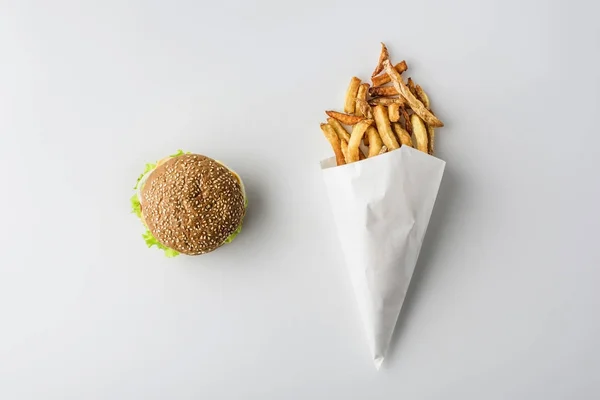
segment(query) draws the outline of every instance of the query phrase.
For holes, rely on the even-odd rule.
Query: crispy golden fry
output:
[[[393,84],[396,89],[406,100],[411,109],[426,123],[434,127],[442,127],[443,123],[436,116],[426,109],[422,102],[417,99],[410,91],[410,90],[402,80],[402,78],[398,72],[393,68],[389,60],[385,60],[384,64],[387,72],[390,76]]]
[[[348,157],[347,152],[348,148],[348,144],[346,141],[342,140],[340,140],[341,150],[344,157],[346,164],[348,161]]]
[[[379,155],[386,153],[388,149],[387,148],[384,144],[380,150],[378,154]]]
[[[369,90],[369,94],[374,97],[385,96],[394,96],[399,94],[398,90],[395,87],[391,86],[378,86],[376,87],[371,87]]]
[[[432,126],[427,126],[428,140],[428,142],[429,146],[428,151],[430,155],[433,155],[435,151],[435,130]]]
[[[353,130],[351,134],[351,138],[348,144],[348,163],[359,161],[360,157],[359,155],[360,151],[359,147],[363,136],[368,127],[372,125],[373,121],[372,119],[365,119],[354,126]]]
[[[384,67],[383,62],[388,59],[389,59],[389,54],[387,48],[383,42],[381,44],[381,50],[379,60],[377,65],[373,73],[372,72],[372,77],[376,76],[377,75],[381,72],[383,71]]]
[[[334,130],[330,125],[322,123],[320,126],[325,136],[330,143],[333,149],[335,156],[337,165],[339,166],[345,164],[345,159],[341,147],[340,141],[337,135]]]
[[[344,111],[349,114],[355,112],[355,103],[358,91],[361,81],[358,77],[352,77],[346,93]]]
[[[391,79],[387,73],[383,73],[372,78],[372,86],[380,86],[385,84],[391,82]],[[407,70],[407,65],[405,61],[404,60],[397,64],[396,64],[394,68],[401,74]]]
[[[360,105],[362,111],[361,112],[366,115],[366,118],[371,119],[373,119],[373,115],[371,107],[368,103],[369,102],[361,100],[357,103]],[[366,135],[363,139],[364,144],[367,146],[369,145],[369,140],[367,136]]]
[[[400,119],[400,105],[397,103],[393,103],[388,106],[388,110],[389,118],[391,122],[398,122]]]
[[[347,143],[350,139],[350,135],[346,129],[341,125],[339,121],[334,118],[329,118],[327,119],[327,123],[332,126],[336,133],[338,137],[341,141],[345,141]]]
[[[368,115],[362,113],[361,102],[366,102],[368,92],[370,85],[367,83],[362,83],[359,87],[358,89],[355,108],[354,114],[358,116],[361,116],[368,117]]]
[[[349,125],[354,125],[364,119],[364,117],[356,116],[357,115],[346,114],[334,111],[325,111],[328,116],[337,120],[344,124]]]
[[[361,99],[357,98],[356,105],[360,108],[361,112],[361,114],[365,116],[370,119],[374,118],[373,117],[372,111],[370,105],[368,104],[366,100]],[[365,135],[363,139],[365,146],[369,146],[369,140],[367,136]],[[366,91],[365,93],[365,98],[366,96]]]
[[[410,121],[410,117],[407,110],[405,108],[401,108],[400,111],[402,115],[404,122],[404,126],[406,131],[411,135],[412,135],[412,127]]]
[[[415,96],[417,96],[416,92],[416,88],[414,82],[410,76],[407,80],[407,86],[412,94]]]
[[[396,139],[392,130],[388,116],[388,113],[384,106],[378,105],[373,108],[374,114],[375,122],[380,136],[383,142],[389,150],[394,150],[400,147]]]
[[[366,132],[366,138],[367,136],[370,143],[368,157],[372,157],[378,155],[381,148],[383,144],[380,136],[375,127],[369,126]]]
[[[419,99],[428,110],[430,110],[430,103],[429,99],[427,95],[420,85],[417,84],[415,88],[417,98]]]
[[[392,123],[392,126],[402,146],[407,145],[405,146],[413,147],[413,143],[411,137],[407,131],[401,127],[400,123],[396,122],[397,123]]]
[[[411,114],[411,123],[413,130],[413,136],[416,144],[416,148],[421,151],[427,153],[429,149],[428,146],[428,140],[427,129],[423,120],[416,114]]]
[[[402,108],[406,104],[404,99],[400,97],[396,97],[392,98],[388,97],[377,97],[369,100],[369,104],[373,106],[380,104],[386,106],[396,103],[400,105]]]
[[[367,118],[372,119],[372,112],[371,108],[369,104],[366,100],[360,99],[357,98],[356,103],[358,107],[359,107],[361,111],[361,115]]]
[[[427,125],[428,143],[428,150],[429,154],[434,155],[435,139],[435,130],[433,126]],[[430,105],[430,101],[426,93],[418,83],[415,88],[417,96],[426,108],[431,111]]]

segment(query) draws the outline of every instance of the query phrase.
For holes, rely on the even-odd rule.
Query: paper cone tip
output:
[[[380,370],[382,363],[384,359],[384,357],[376,357],[374,360],[375,369]]]

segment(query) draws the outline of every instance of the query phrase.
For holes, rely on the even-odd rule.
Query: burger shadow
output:
[[[417,264],[410,283],[404,303],[399,316],[391,339],[387,357],[391,364],[395,358],[396,353],[401,346],[401,340],[405,327],[415,311],[416,299],[423,283],[427,277],[436,273],[436,270],[444,267],[438,262],[437,264],[433,262],[434,258],[433,256],[436,250],[445,239],[448,225],[448,219],[452,211],[456,208],[456,203],[460,197],[460,184],[453,170],[447,167],[442,182],[419,257]]]
[[[255,180],[251,178],[245,178],[244,181],[246,194],[247,204],[246,214],[243,221],[243,232],[248,233],[258,229],[260,220],[263,219],[266,207],[265,206],[265,200],[263,195],[266,191],[262,188],[259,180]]]

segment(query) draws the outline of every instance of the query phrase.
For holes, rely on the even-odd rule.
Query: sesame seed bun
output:
[[[143,220],[156,239],[164,245],[179,252],[190,255],[197,255],[207,253],[221,246],[224,242],[241,225],[245,212],[245,201],[241,182],[227,167],[208,157],[196,154],[186,154],[168,160],[156,168],[147,179],[140,193]]]

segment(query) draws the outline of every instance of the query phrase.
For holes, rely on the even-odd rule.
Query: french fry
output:
[[[328,124],[322,123],[320,126],[325,136],[330,143],[333,149],[335,156],[336,160],[336,164],[339,166],[345,164],[345,158],[342,151],[340,141],[337,135],[332,127]]]
[[[412,94],[415,96],[417,96],[416,92],[416,88],[414,82],[410,76],[407,80],[407,86]]]
[[[345,141],[347,143],[350,139],[350,135],[346,129],[341,125],[339,121],[331,117],[327,119],[327,123],[331,126],[332,126],[338,137],[341,141]]]
[[[367,136],[370,143],[368,157],[372,157],[378,155],[381,148],[383,144],[380,136],[375,127],[369,126],[366,132],[366,138]]]
[[[435,130],[433,126],[427,125],[428,141],[428,147],[429,145],[428,151],[430,155],[433,155],[435,151]],[[417,96],[423,103],[428,110],[431,110],[429,98],[422,88],[418,85],[416,85]]]
[[[347,155],[348,148],[348,144],[346,141],[342,140],[340,141],[341,149],[342,153],[344,157],[346,164],[348,161],[348,153]]]
[[[398,90],[395,87],[391,86],[378,86],[376,87],[372,87],[369,89],[369,93],[372,97],[389,96],[394,96],[399,94]]]
[[[428,139],[429,139],[428,143],[429,145],[428,151],[430,155],[433,155],[435,151],[435,130],[432,126],[427,126]]]
[[[430,155],[434,155],[435,139],[435,130],[433,126],[427,125],[428,143],[428,151]],[[431,110],[430,105],[430,101],[426,93],[418,83],[415,88],[416,90],[417,96],[419,99],[428,110]]]
[[[348,114],[346,114],[334,111],[327,111],[325,112],[329,117],[333,118],[346,125],[354,125],[363,120],[365,118],[364,117]]]
[[[372,77],[376,76],[377,75],[381,72],[383,71],[384,67],[383,62],[388,59],[389,59],[389,54],[387,48],[383,42],[381,44],[381,50],[378,63],[373,73],[372,72]]]
[[[388,149],[387,148],[384,144],[380,150],[378,154],[379,155],[386,153]]]
[[[361,112],[361,114],[365,116],[370,119],[374,118],[373,117],[371,108],[367,102],[366,100],[361,99],[357,98],[356,105],[360,108]],[[365,146],[369,146],[369,140],[367,136],[365,135],[363,139]],[[367,93],[365,91],[365,98]]]
[[[380,105],[376,105],[373,110],[376,126],[383,143],[390,150],[394,150],[400,147],[396,139],[392,130],[388,116],[388,113],[384,106]]]
[[[392,98],[388,97],[377,97],[369,100],[369,104],[373,106],[380,104],[386,106],[396,103],[400,105],[402,108],[406,104],[404,99],[400,97],[396,97]]]
[[[368,115],[362,113],[361,102],[366,102],[367,94],[368,94],[368,90],[370,86],[368,83],[362,83],[359,87],[358,89],[355,108],[354,114],[358,116],[368,117]]]
[[[367,118],[371,119],[373,118],[372,113],[372,111],[370,105],[366,100],[360,99],[357,98],[356,103],[359,107],[361,111],[361,115]]]
[[[411,136],[412,134],[412,127],[410,121],[410,117],[406,109],[405,108],[401,108],[400,111],[402,114],[402,115],[404,122],[405,129]]]
[[[428,139],[427,130],[424,121],[416,114],[411,114],[411,123],[413,130],[413,135],[416,145],[417,149],[423,152],[428,153],[429,148],[428,143]]]
[[[391,79],[387,73],[383,73],[372,78],[372,86],[381,86],[387,83],[391,82]],[[394,66],[395,69],[401,74],[407,70],[407,65],[405,61],[404,60]]]
[[[348,163],[359,161],[360,157],[359,155],[360,151],[359,147],[362,139],[368,127],[372,125],[373,121],[372,119],[365,119],[354,126],[353,130],[351,134],[351,138],[348,144]]]
[[[430,103],[429,99],[427,95],[420,85],[417,84],[415,88],[416,92],[416,95],[423,104],[429,111],[430,109]]]
[[[344,112],[350,114],[355,111],[355,105],[357,94],[361,80],[356,77],[352,77],[350,82],[346,93],[345,100]]]
[[[384,64],[387,72],[390,76],[393,84],[396,89],[406,100],[411,109],[427,124],[434,127],[442,127],[443,123],[435,115],[425,108],[422,102],[417,99],[410,91],[410,90],[402,80],[402,78],[398,72],[394,69],[389,60],[385,60]]]
[[[400,105],[397,103],[393,103],[388,106],[388,110],[389,118],[391,122],[398,122],[400,119]]]
[[[411,137],[407,131],[401,127],[400,123],[396,122],[391,124],[402,146],[406,146],[413,147],[413,143]]]

